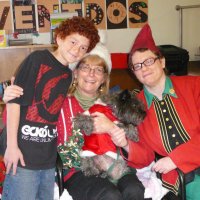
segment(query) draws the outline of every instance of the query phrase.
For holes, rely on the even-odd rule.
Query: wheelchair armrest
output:
[[[64,186],[63,175],[63,164],[60,156],[58,152],[57,154],[56,167],[57,176],[59,191],[59,196],[61,196],[64,190]]]
[[[185,178],[185,174],[178,168],[176,168],[177,173],[178,173],[180,184],[180,192],[181,200],[186,200],[186,187]],[[155,161],[157,161],[161,158],[163,157],[161,156],[160,155],[156,153],[155,156]],[[158,178],[161,179],[161,175],[160,173],[156,173]]]
[[[179,177],[180,184],[181,198],[182,200],[186,200],[186,186],[185,179],[185,175],[179,168],[175,169],[177,170]]]

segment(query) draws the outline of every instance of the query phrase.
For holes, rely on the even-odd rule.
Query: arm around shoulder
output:
[[[17,137],[19,124],[20,114],[20,105],[15,103],[8,103],[7,106],[7,146],[6,151],[4,157],[5,164],[7,169],[6,173],[10,173],[9,172],[13,166],[13,174],[16,174],[16,171],[19,159],[23,167],[25,164],[23,158],[23,156],[18,146]]]

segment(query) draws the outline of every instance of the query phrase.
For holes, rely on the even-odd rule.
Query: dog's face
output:
[[[135,94],[127,90],[123,90],[123,91],[116,93],[106,95],[100,99],[109,106],[110,106],[112,110],[115,115],[119,120],[120,121],[125,124],[132,124],[136,126],[137,125],[143,120],[146,115],[146,112],[143,104],[135,95]]]

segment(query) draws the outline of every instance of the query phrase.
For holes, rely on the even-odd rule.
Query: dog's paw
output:
[[[126,125],[122,123],[118,123],[117,126],[120,126],[118,127],[123,128],[126,134],[126,137],[131,140],[135,142],[138,142],[139,140],[138,131],[136,127],[132,124],[128,124]]]
[[[81,169],[85,176],[99,176],[100,172],[97,168],[91,167],[87,167],[85,168],[81,168]]]
[[[135,142],[138,142],[139,141],[139,137],[137,128],[131,124],[126,128],[128,129],[124,132],[126,132],[126,137],[131,140]]]
[[[94,161],[92,157],[87,157],[89,158],[82,158],[81,161],[81,170],[84,174],[86,176],[99,175],[100,173],[100,171],[97,166],[96,166]]]
[[[102,172],[101,174],[100,172],[100,177],[103,178],[107,178],[108,177],[108,173],[106,172]]]
[[[127,135],[127,138],[135,142],[138,142],[139,140],[139,136],[134,134],[130,134],[132,135]]]
[[[90,135],[92,133],[94,125],[93,127],[93,121],[92,117],[87,115],[81,114],[77,114],[77,116],[73,118],[73,125],[75,129],[80,129],[82,132],[83,130],[86,135]]]

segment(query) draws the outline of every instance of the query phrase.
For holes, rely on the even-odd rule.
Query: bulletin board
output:
[[[85,11],[84,9],[85,16],[91,19],[92,19],[93,23],[95,24],[97,28],[102,29],[106,29],[106,25],[105,12],[106,14],[105,3],[107,1],[96,1],[96,2],[93,0],[85,0],[84,3],[84,7]]]
[[[78,16],[83,16],[82,7],[82,1],[78,0],[70,0],[72,1],[67,0],[69,1],[63,0],[61,2],[61,12],[77,12],[78,14]]]
[[[107,28],[110,29],[116,29],[127,28],[127,10],[126,1],[120,0],[119,1],[113,0],[108,0],[106,1],[107,5]]]
[[[85,16],[91,19],[98,29],[118,29],[139,28],[143,27],[148,21],[148,0],[82,0],[22,0],[16,0],[4,1],[0,0],[0,28],[7,31],[11,29],[13,32],[17,32],[22,34],[31,33],[41,33],[50,32],[50,14],[69,12],[77,12],[79,16]]]
[[[53,13],[58,13],[60,12],[59,8],[59,4],[58,0],[53,0],[49,1],[45,0],[37,0],[37,6],[38,26],[39,30],[38,31],[39,33],[48,32],[49,32],[50,28],[50,14]]]
[[[35,9],[34,5],[13,5],[13,20],[15,33],[16,32],[20,33],[18,34],[23,34],[36,32],[36,24],[35,13]]]
[[[143,24],[147,22],[148,20],[148,0],[143,0],[142,2],[138,1],[130,0],[129,2],[128,0],[129,16],[129,28],[139,28],[143,26]]]
[[[8,1],[1,1],[0,4],[0,30],[6,30],[7,34],[12,31],[12,22],[11,17],[10,6],[10,2]]]

